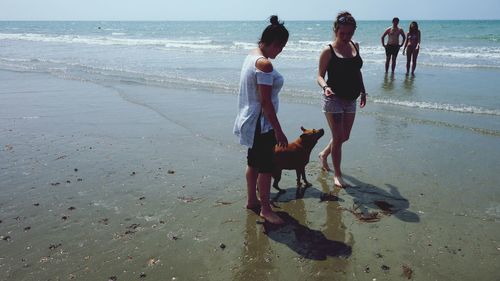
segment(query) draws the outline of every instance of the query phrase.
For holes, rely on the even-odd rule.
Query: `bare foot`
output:
[[[247,202],[246,208],[249,209],[253,209],[251,210],[258,208],[262,207],[261,206],[260,201],[255,201],[257,202]]]
[[[334,185],[338,187],[343,188],[349,187],[349,185],[343,180],[342,176],[334,176]]]
[[[277,224],[275,225],[283,224],[284,222],[276,213],[271,210],[266,210],[268,211],[262,210],[261,209],[260,216],[260,217],[264,218],[266,221],[272,224]]]
[[[319,153],[318,156],[322,165],[322,170],[327,172],[331,171],[331,170],[328,164],[327,159],[327,155],[322,154],[324,153]]]

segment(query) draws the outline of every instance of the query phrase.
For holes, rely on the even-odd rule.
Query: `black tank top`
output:
[[[356,51],[356,55],[351,58],[339,58],[334,51],[332,45],[329,44],[331,52],[331,58],[328,64],[327,72],[328,76],[327,84],[338,97],[349,100],[354,100],[359,97],[361,89],[361,84],[360,69],[362,68],[363,62],[359,54],[359,51],[355,44],[351,41],[350,43],[353,45]]]

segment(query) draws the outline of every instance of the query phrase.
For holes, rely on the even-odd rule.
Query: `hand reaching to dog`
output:
[[[278,147],[286,147],[288,145],[288,141],[287,138],[284,133],[280,130],[279,131],[275,131],[275,135]]]

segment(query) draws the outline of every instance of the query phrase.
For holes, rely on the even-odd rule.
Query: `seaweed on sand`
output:
[[[369,212],[365,213],[360,210],[360,206],[355,204],[350,208],[341,208],[353,214],[356,218],[357,219],[362,222],[367,222],[369,223],[374,222],[378,222],[380,219],[379,212]]]

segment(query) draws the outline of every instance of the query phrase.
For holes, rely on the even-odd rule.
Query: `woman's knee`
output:
[[[340,135],[342,136],[334,137],[333,140],[332,146],[334,147],[336,147],[343,146],[341,145],[349,139],[349,135],[345,136],[347,135]]]
[[[343,143],[349,140],[350,136],[349,135],[345,135],[342,139],[342,143]]]
[[[343,138],[339,137],[334,137],[332,142],[331,143],[332,148],[338,147],[342,145],[343,141]]]

